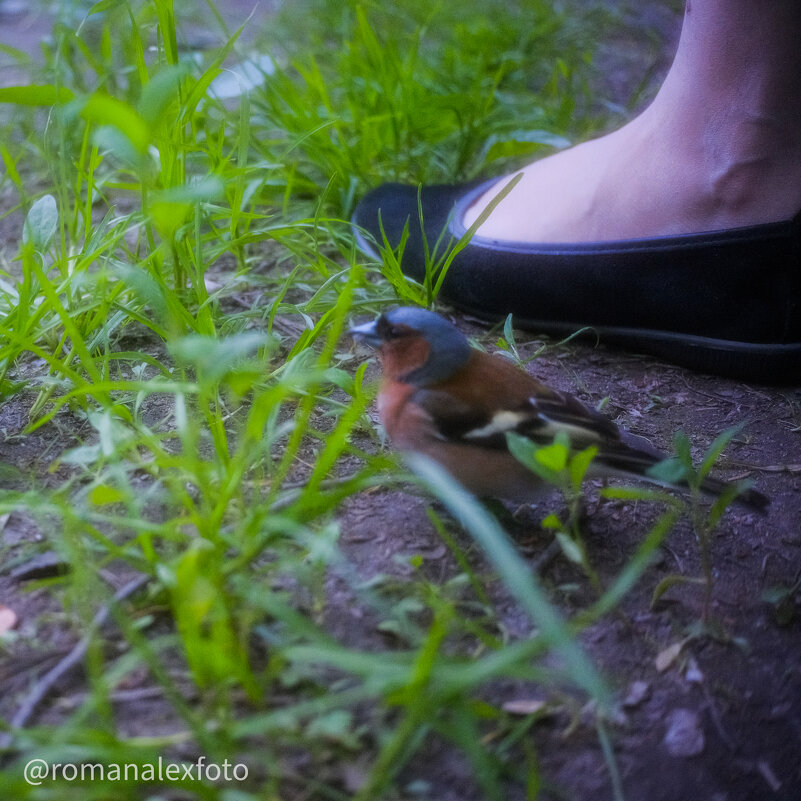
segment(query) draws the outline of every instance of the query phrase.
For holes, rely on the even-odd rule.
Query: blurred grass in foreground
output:
[[[5,464],[0,513],[25,514],[37,523],[43,539],[11,553],[16,565],[38,548],[54,550],[70,570],[43,583],[65,606],[58,623],[86,639],[87,693],[58,711],[59,724],[16,728],[0,787],[3,798],[136,798],[303,799],[429,797],[427,783],[395,784],[429,739],[451,742],[472,768],[478,795],[506,799],[510,781],[536,799],[541,781],[528,733],[538,714],[516,719],[487,701],[486,688],[499,679],[529,680],[568,705],[594,699],[601,742],[608,690],[573,638],[580,629],[612,609],[644,569],[675,515],[668,511],[615,582],[572,621],[559,613],[497,523],[435,468],[418,466],[426,487],[455,514],[531,621],[531,637],[512,641],[449,523],[431,516],[462,571],[438,585],[419,570],[400,587],[359,579],[340,552],[338,514],[344,500],[367,488],[392,486],[411,477],[383,452],[365,413],[375,392],[342,336],[352,313],[371,313],[419,288],[357,256],[347,221],[361,192],[387,178],[429,183],[497,173],[584,133],[594,123],[584,82],[593,26],[546,3],[293,2],[274,18],[253,18],[261,54],[246,71],[235,31],[205,53],[182,48],[183,18],[168,0],[138,3],[105,0],[90,8],[72,5],[45,50],[46,63],[26,86],[2,88],[0,221],[19,238],[6,241],[0,281],[0,385],[6,402],[24,410],[29,424],[19,436],[46,435],[52,447],[39,471]],[[185,781],[168,790],[134,781],[25,784],[21,768],[33,755],[53,762],[148,763],[163,755],[247,763],[250,777],[239,785]],[[382,648],[338,641],[324,628],[327,578],[344,576],[367,621],[376,615],[396,637]],[[136,677],[159,696],[168,727],[122,736],[114,699],[118,688]],[[149,577],[144,592],[111,603],[117,584],[136,574]],[[220,99],[214,91],[229,68],[241,74],[242,95]],[[91,619],[106,604],[116,625],[99,629]],[[9,655],[22,642],[11,633],[0,645]],[[562,535],[569,556],[573,520]]]

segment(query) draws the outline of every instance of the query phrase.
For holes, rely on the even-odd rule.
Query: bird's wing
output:
[[[483,410],[459,399],[448,392],[429,389],[418,389],[409,398],[409,402],[424,411],[432,426],[437,437],[446,441],[462,441],[470,431],[484,427],[492,417]],[[487,447],[500,447],[502,445],[487,441]],[[505,439],[502,444],[505,448]]]
[[[621,430],[612,422],[598,413],[585,407],[573,397],[553,390],[540,391],[516,404],[508,403],[505,408],[484,407],[455,396],[452,392],[422,388],[413,392],[409,399],[425,418],[429,436],[447,442],[480,447],[498,452],[507,449],[506,433],[513,432],[524,435],[537,444],[549,445],[559,432],[567,433],[573,448],[579,450],[592,445],[599,446],[594,462],[598,473],[640,477],[653,482],[646,471],[667,457],[643,438]],[[755,490],[747,489],[737,498],[738,502],[762,512],[768,504],[770,499]],[[717,496],[728,487],[726,483],[707,476],[702,486],[703,491]]]
[[[552,391],[544,396],[528,397],[517,403],[491,409],[470,404],[447,392],[431,389],[419,389],[409,399],[428,414],[439,437],[444,440],[458,441],[497,450],[506,448],[506,433],[511,432],[521,434],[540,444],[549,444],[559,432],[566,433],[574,447],[583,448],[591,444],[620,443],[620,433],[613,423],[596,412],[590,410],[570,396]]]

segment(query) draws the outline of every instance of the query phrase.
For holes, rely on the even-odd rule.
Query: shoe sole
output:
[[[801,342],[768,343],[731,340],[655,328],[631,327],[527,317],[518,310],[514,315],[515,325],[521,329],[537,331],[561,337],[576,335],[584,340],[590,336],[603,343],[654,356],[690,369],[729,378],[764,384],[783,385],[801,384]],[[477,318],[496,323],[508,317],[507,310],[490,309],[475,306],[468,300],[450,296],[447,280],[441,298],[455,307]],[[380,262],[381,257],[373,241],[368,241],[356,223],[355,216],[352,222],[358,248],[369,257]],[[482,190],[481,185],[461,197],[457,207],[462,207],[473,195]],[[525,254],[527,245],[504,246],[504,250],[520,250]],[[488,244],[475,236],[471,243],[486,248]],[[451,225],[451,233],[457,240],[462,232]]]
[[[700,372],[757,383],[786,385],[798,383],[801,378],[801,344],[773,344],[740,342],[658,330],[603,326],[528,318],[516,316],[513,323],[521,329],[583,340],[593,337],[600,343],[621,346],[628,350],[658,357],[672,363]],[[446,300],[456,308],[478,319],[494,324],[505,319],[507,315],[488,312],[484,309],[475,308],[451,299]],[[381,256],[372,244],[362,234],[359,228],[354,225],[357,248],[370,258],[381,262]]]
[[[771,385],[783,385],[798,384],[801,377],[801,343],[781,344],[739,342],[657,330],[588,325],[513,317],[514,325],[522,330],[535,331],[564,338],[570,337],[574,340],[585,341],[591,338],[600,344],[620,346],[630,351],[658,357],[668,362],[700,372],[728,378]],[[457,302],[448,301],[461,311],[489,323],[497,323],[505,319],[505,315],[488,313],[482,309],[471,308]]]

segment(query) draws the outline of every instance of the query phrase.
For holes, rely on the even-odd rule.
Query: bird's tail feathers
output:
[[[644,478],[650,482],[676,488],[687,488],[688,482],[682,479],[673,480],[652,472],[652,468],[670,458],[656,449],[643,439],[629,434],[621,442],[620,447],[604,447],[599,455],[599,461],[613,472],[633,477]],[[733,498],[733,502],[764,513],[770,502],[769,498],[757,490],[747,486],[741,487],[735,483],[708,476],[703,479],[700,488],[707,495],[720,496],[738,487],[739,491]]]
[[[770,502],[770,500],[766,495],[751,487],[746,486],[741,488],[737,495],[733,498],[733,502],[750,508],[761,513],[765,513],[766,509]],[[708,494],[719,496],[737,486],[737,482],[730,482],[707,476],[702,482],[701,490]]]

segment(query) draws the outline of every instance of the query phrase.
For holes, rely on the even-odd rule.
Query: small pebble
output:
[[[705,739],[697,713],[687,709],[676,709],[671,712],[667,719],[668,728],[663,741],[670,755],[674,757],[683,758],[700,755],[705,748]]]
[[[628,708],[633,708],[638,706],[650,696],[650,685],[648,682],[639,680],[632,683],[629,687],[628,692],[625,698],[622,702],[623,707]]]
[[[700,684],[704,682],[704,674],[700,669],[696,661],[693,657],[690,657],[688,661],[685,677],[688,682]]]

